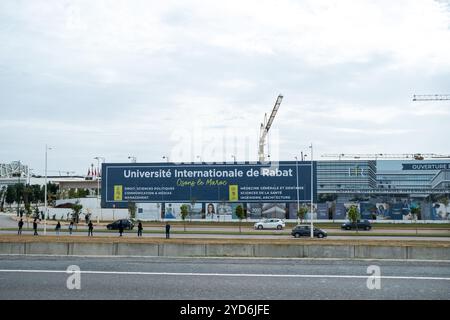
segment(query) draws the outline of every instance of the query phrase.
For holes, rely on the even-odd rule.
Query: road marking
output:
[[[450,260],[441,260],[419,259],[388,259],[366,258],[323,258],[301,257],[242,257],[220,256],[154,256],[124,255],[71,255],[49,254],[17,254],[7,253],[5,254],[0,254],[0,256],[25,257],[54,257],[65,258],[69,257],[78,258],[100,258],[104,259],[125,258],[154,259],[189,259],[233,260],[282,260],[305,261],[342,261],[349,262],[353,261],[358,262],[358,261],[365,262],[375,261],[382,262],[393,262],[416,263],[450,263]]]
[[[188,273],[166,272],[131,272],[109,271],[80,271],[81,274],[94,274],[117,275],[147,275],[154,276],[152,275],[167,276],[200,276],[223,277],[256,277],[279,278],[346,278],[367,279],[368,275],[318,275],[296,274],[249,274],[241,273],[242,274],[235,273]],[[392,276],[380,276],[380,279],[412,280],[427,280],[450,281],[450,277],[436,277]],[[38,270],[16,269],[0,269],[0,273],[67,273],[67,270]]]

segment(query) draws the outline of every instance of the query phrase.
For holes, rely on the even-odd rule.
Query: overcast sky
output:
[[[271,130],[268,152],[282,160],[291,160],[302,151],[309,154],[308,145],[313,142],[315,160],[325,153],[450,153],[450,102],[412,102],[412,94],[450,94],[450,1],[417,0],[335,1],[260,1],[187,1],[121,1],[1,0],[0,5],[0,163],[20,160],[41,174],[44,170],[45,143],[53,146],[48,159],[49,169],[85,173],[96,156],[105,157],[108,162],[128,162],[128,156],[135,156],[139,162],[163,161],[161,156],[168,155],[170,160],[189,161],[232,160],[231,155],[252,160],[256,159],[259,128],[265,114],[270,112],[279,93],[285,96]]]

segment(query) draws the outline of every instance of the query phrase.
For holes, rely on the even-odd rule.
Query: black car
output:
[[[107,225],[107,229],[110,230],[118,230],[120,222],[122,222],[123,229],[126,230],[131,230],[134,228],[134,224],[131,220],[127,219],[119,219],[121,220],[117,220]]]
[[[309,237],[311,233],[311,230],[309,225],[297,225],[297,226],[293,228],[291,233],[294,237],[298,238],[302,236],[307,236]],[[313,228],[313,233],[314,237],[322,238],[327,237],[327,232],[323,230],[318,228]]]
[[[355,229],[362,230],[371,230],[372,227],[370,222],[367,220],[357,220],[357,222],[356,223],[350,222],[345,223],[341,225],[341,228],[347,230]]]

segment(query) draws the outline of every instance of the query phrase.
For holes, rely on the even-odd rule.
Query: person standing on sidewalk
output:
[[[138,234],[137,232],[138,237],[142,237],[142,233],[143,227],[141,221],[139,221],[138,226]]]
[[[24,223],[22,219],[20,219],[20,221],[18,223],[18,235],[21,235],[22,233],[22,228]]]
[[[34,219],[33,224],[34,235],[38,235],[37,228],[37,219]]]
[[[73,224],[74,226],[73,221],[71,221],[68,228],[69,230],[69,234],[71,235],[72,234],[73,226]]]
[[[121,219],[119,222],[119,232],[121,238],[123,233],[124,228]]]
[[[61,225],[59,221],[58,222],[55,228],[56,232],[56,235],[60,235],[59,234],[61,228]]]
[[[170,222],[167,222],[165,227],[166,233],[166,239],[169,239],[170,237],[170,227],[171,227],[169,223]]]
[[[88,236],[93,236],[93,225],[92,221],[89,221],[88,226]]]

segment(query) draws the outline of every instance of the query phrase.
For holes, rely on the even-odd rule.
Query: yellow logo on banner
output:
[[[123,190],[123,186],[121,185],[115,185],[114,188],[114,201],[122,201]]]
[[[229,201],[238,201],[238,185],[229,185]]]

